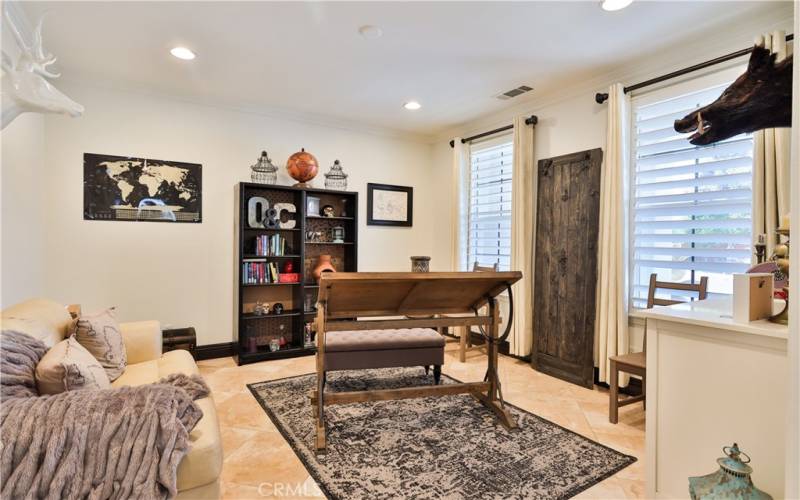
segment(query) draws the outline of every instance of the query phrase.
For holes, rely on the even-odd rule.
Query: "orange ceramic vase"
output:
[[[323,272],[337,272],[331,262],[331,255],[324,254],[319,256],[317,265],[312,272],[314,277],[318,282]]]

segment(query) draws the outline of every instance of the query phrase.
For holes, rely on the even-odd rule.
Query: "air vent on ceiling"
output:
[[[523,85],[518,87],[502,93],[496,96],[499,99],[503,100],[507,100],[518,96],[524,93],[531,91],[532,89],[531,87]]]

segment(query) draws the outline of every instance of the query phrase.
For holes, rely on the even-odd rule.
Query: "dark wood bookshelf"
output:
[[[241,319],[246,320],[267,320],[272,319],[278,317],[284,317],[297,316],[302,314],[305,312],[298,310],[287,310],[279,314],[272,313],[268,314],[262,314],[260,315],[252,313],[244,313],[241,315]]]
[[[299,258],[302,256],[298,254],[276,255],[266,255],[248,254],[243,255],[243,259],[269,259],[292,258]]]
[[[318,219],[339,220],[352,220],[355,218],[354,217],[332,216],[318,216],[320,215],[314,216],[309,215],[305,217],[308,219]]]
[[[276,286],[298,286],[302,284],[300,282],[284,283],[275,282],[271,283],[244,283],[240,286],[247,287],[255,287]]]
[[[350,245],[355,244],[352,242],[322,242],[312,241],[308,241],[304,244],[311,245]]]
[[[314,321],[316,300],[319,287],[312,274],[320,255],[329,254],[337,271],[357,272],[358,220],[358,193],[354,192],[249,183],[240,183],[235,186],[236,197],[235,224],[236,232],[234,309],[233,314],[233,336],[234,354],[238,364],[315,354],[316,348],[305,348],[303,344],[305,324]],[[248,225],[248,200],[254,196],[266,198],[271,208],[275,203],[293,203],[297,212],[288,215],[290,220],[296,220],[296,227],[287,229],[254,227]],[[280,274],[288,261],[293,264],[293,272],[299,274],[299,283],[269,283],[257,284],[243,283],[243,266],[247,261],[275,263]],[[286,239],[285,255],[256,255],[255,238],[264,235],[279,234]],[[308,196],[320,198],[320,207],[331,205],[340,216],[329,217],[307,213]],[[277,302],[285,307],[281,314],[256,315],[252,311],[256,301],[269,304],[270,308]],[[342,227],[345,231],[344,242],[333,243],[331,232],[334,227]],[[286,339],[286,347],[270,352],[269,340],[281,337]],[[323,241],[306,241],[307,231],[321,233]],[[256,338],[255,350],[251,351],[250,338]]]

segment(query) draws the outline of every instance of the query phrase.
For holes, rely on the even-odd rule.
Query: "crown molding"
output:
[[[436,133],[433,145],[449,141],[454,137],[464,137],[509,124],[514,117],[535,114],[545,108],[583,96],[595,106],[604,107],[608,104],[594,104],[594,93],[606,90],[612,83],[623,82],[629,85],[737,50],[750,44],[757,34],[782,29],[788,32],[792,31],[792,2],[784,2],[779,8],[755,15],[738,18],[736,22],[729,24],[720,36],[699,42],[692,40],[629,61],[612,69],[588,78],[581,78],[579,83],[567,84],[562,81],[553,82],[540,91],[520,102],[498,111],[489,113],[463,123],[449,127],[445,131]]]
[[[79,75],[65,76],[58,80],[74,87],[99,89],[107,91],[128,93],[150,98],[160,99],[207,108],[253,115],[269,118],[290,121],[300,124],[369,135],[385,139],[405,141],[429,145],[432,141],[430,135],[416,133],[384,127],[368,125],[361,122],[320,114],[310,113],[284,108],[253,104],[226,102],[211,102],[166,92],[157,91],[148,86],[129,82],[123,83],[106,79],[90,78]]]

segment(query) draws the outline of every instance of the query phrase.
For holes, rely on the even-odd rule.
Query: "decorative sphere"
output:
[[[287,161],[287,170],[290,176],[300,183],[305,183],[313,179],[318,174],[318,163],[316,158],[311,154],[302,149],[302,150],[291,155]]]

